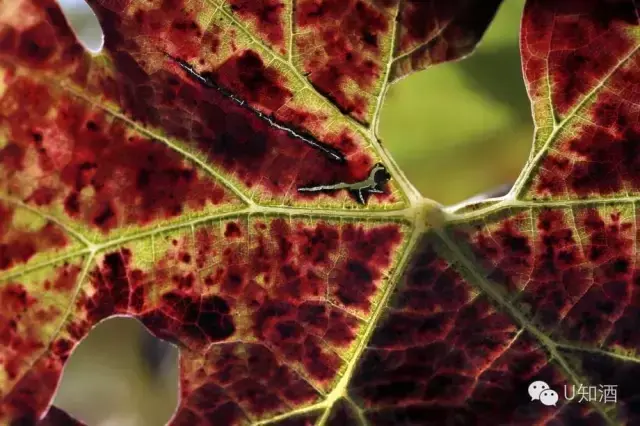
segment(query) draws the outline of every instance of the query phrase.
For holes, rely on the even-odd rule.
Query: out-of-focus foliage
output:
[[[135,320],[127,318],[113,318],[100,323],[77,348],[65,368],[62,381],[53,403],[79,418],[85,419],[89,425],[102,426],[154,426],[164,424],[175,410],[178,393],[177,350],[167,343],[170,350],[157,368],[150,364],[141,347],[147,338],[151,337],[142,324]]]
[[[380,123],[382,141],[392,153],[396,162],[423,195],[447,205],[455,203],[502,184],[513,183],[520,172],[531,148],[533,126],[530,106],[522,77],[518,41],[518,33],[524,0],[510,0],[504,2],[475,53],[463,60],[435,66],[425,72],[413,74],[391,86],[385,100]]]

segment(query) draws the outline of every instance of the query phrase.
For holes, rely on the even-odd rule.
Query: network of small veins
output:
[[[164,52],[167,57],[176,63],[186,72],[188,76],[206,87],[213,89],[242,107],[247,109],[271,126],[287,133],[294,138],[320,151],[330,159],[339,163],[343,163],[347,161],[343,153],[329,145],[320,141],[308,132],[281,123],[271,114],[264,113],[222,86],[216,83],[205,73],[198,73],[193,66],[186,61]],[[365,205],[370,195],[384,193],[384,186],[392,177],[383,163],[379,162],[372,166],[367,177],[361,181],[303,186],[298,188],[298,192],[332,192],[342,190],[347,190],[358,204]],[[216,9],[213,13],[220,12],[230,20],[255,43],[271,53],[274,59],[282,61],[292,69],[295,73],[305,84],[309,83],[308,77],[312,72],[299,73],[292,61],[295,34],[292,25],[288,25],[289,37],[288,59],[282,58],[249,31],[236,18],[234,13],[226,10],[223,3],[215,4]],[[392,63],[395,59],[392,48],[389,54],[389,59],[383,80],[386,80]],[[380,90],[377,108],[378,113],[385,90]],[[393,36],[392,45],[395,40],[395,31],[398,19],[393,19]],[[325,98],[328,103],[342,113],[329,99]],[[352,122],[351,116],[347,115],[347,119]],[[378,114],[374,114],[374,123]],[[400,5],[396,12],[400,13]],[[355,120],[354,124],[361,124]]]
[[[320,151],[336,162],[341,163],[347,161],[341,152],[330,146],[319,141],[306,132],[295,130],[278,122],[272,115],[268,115],[251,106],[246,102],[224,88],[216,84],[208,76],[197,73],[191,65],[184,61],[166,54],[169,58],[177,63],[187,74],[191,78],[209,88],[213,88],[242,107],[250,110],[260,118],[266,121],[272,126],[286,132],[298,140]],[[333,184],[306,186],[299,187],[298,192],[330,192],[342,190],[347,190],[359,204],[365,204],[369,195],[382,193],[384,185],[391,177],[384,164],[376,163],[371,169],[367,177],[361,181],[355,182],[340,182]],[[324,419],[328,415],[333,402],[333,398],[329,398],[304,410],[295,410],[285,416],[287,417],[307,411],[313,411],[324,408],[325,412]],[[90,242],[86,238],[82,238],[89,248],[90,253],[89,260],[86,265],[90,264],[99,247]],[[500,205],[514,205],[524,203],[510,198],[507,203],[507,196]],[[347,397],[347,401],[359,411],[357,405]],[[486,209],[474,212],[473,216],[483,214]],[[111,245],[116,241],[112,241],[102,246]],[[499,206],[494,205],[490,210],[494,210]],[[271,419],[267,422],[271,422],[277,419]],[[89,268],[85,267],[85,272]],[[337,394],[332,392],[332,396]]]
[[[215,83],[206,75],[196,72],[193,67],[185,61],[165,53],[167,57],[175,62],[186,72],[188,76],[206,87],[214,89],[240,106],[249,110],[263,120],[267,121],[270,126],[286,132],[294,138],[320,151],[331,159],[339,163],[347,162],[345,156],[338,150],[318,140],[308,133],[293,129],[280,123],[271,115],[265,114],[223,87]],[[340,182],[333,184],[329,184],[310,186],[303,186],[298,188],[298,192],[331,192],[344,189],[351,193],[359,204],[366,204],[368,195],[384,193],[383,186],[391,177],[383,163],[376,163],[370,170],[368,177],[361,181],[353,182]]]

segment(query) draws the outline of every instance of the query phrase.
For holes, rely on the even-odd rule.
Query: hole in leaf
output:
[[[533,126],[530,104],[522,77],[518,38],[524,0],[504,2],[476,51],[469,57],[456,62],[437,65],[408,77],[391,86],[384,103],[379,130],[381,139],[408,178],[424,196],[446,205],[455,204],[484,193],[501,193],[503,187],[512,185],[520,173],[529,155],[533,139]]]
[[[104,35],[98,19],[90,7],[85,0],[57,0],[70,26],[80,41],[86,49],[94,53],[98,53],[102,50],[104,43]]]
[[[141,323],[134,319],[122,317],[116,317],[104,321],[97,325],[75,349],[65,367],[60,385],[55,396],[54,404],[86,424],[100,426],[154,426],[166,424],[176,409],[178,398],[178,351],[176,347],[151,335]]]

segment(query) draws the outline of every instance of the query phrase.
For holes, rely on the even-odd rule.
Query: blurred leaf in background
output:
[[[144,326],[135,319],[119,317],[106,320],[99,324],[75,350],[65,368],[62,381],[55,398],[56,405],[92,426],[156,426],[165,424],[174,412],[177,404],[178,390],[177,348],[162,342],[150,335]],[[163,345],[165,349],[155,348],[156,352],[168,349],[158,365],[145,346],[150,337]]]
[[[391,86],[384,103],[379,130],[382,141],[411,182],[427,197],[447,205],[456,203],[497,186],[515,181],[529,154],[533,136],[533,125],[530,107],[521,72],[518,41],[520,20],[525,0],[507,0],[503,4],[476,52],[461,61],[443,64],[412,75]]]

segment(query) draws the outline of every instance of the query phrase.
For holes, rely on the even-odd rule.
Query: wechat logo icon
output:
[[[528,393],[531,398],[531,401],[538,400],[545,406],[556,406],[559,397],[556,391],[552,390],[546,382],[542,381],[534,381],[529,385],[528,389]]]

